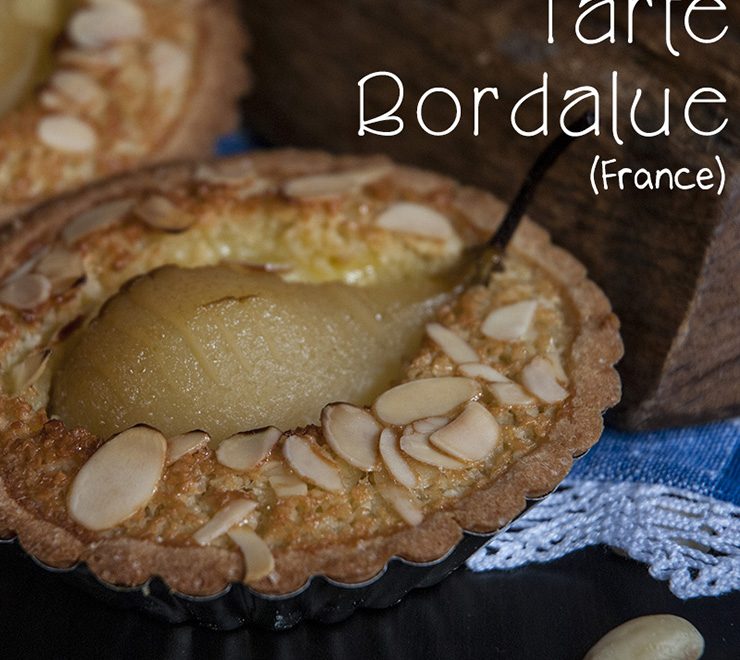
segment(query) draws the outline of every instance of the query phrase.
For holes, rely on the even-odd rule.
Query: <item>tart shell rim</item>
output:
[[[571,347],[573,393],[557,416],[547,440],[526,455],[514,461],[489,487],[462,498],[453,509],[431,513],[419,526],[405,528],[393,534],[310,551],[294,550],[276,553],[276,579],[264,578],[248,586],[253,593],[268,597],[286,597],[304,589],[316,575],[349,586],[367,582],[384,573],[388,563],[395,558],[415,564],[437,563],[461,541],[464,532],[489,536],[504,527],[527,507],[527,501],[548,495],[569,473],[574,458],[585,453],[600,437],[603,427],[602,412],[619,401],[622,386],[614,366],[624,352],[618,322],[603,291],[586,277],[585,267],[571,254],[551,243],[549,233],[526,218],[515,236],[512,247],[527,256],[555,280],[578,314],[578,330]],[[239,551],[213,547],[175,547],[126,537],[85,544],[64,528],[33,516],[10,497],[0,476],[0,539],[16,537],[25,551],[41,563],[56,568],[70,568],[83,562],[101,581],[119,587],[138,587],[157,575],[174,591],[189,597],[215,597],[240,580],[244,569]],[[153,167],[117,176],[47,202],[20,217],[0,231],[0,241],[7,245],[0,255],[0,273],[7,273],[22,263],[22,251],[29,243],[51,241],[73,215],[109,198],[138,191],[151,191],[154,183],[161,189],[192,179],[201,161]],[[344,170],[377,163],[378,157],[331,156],[325,153],[286,149],[250,153],[227,160],[252,162],[257,170],[286,177]],[[463,186],[446,177],[415,168],[393,165],[396,171],[422,175],[454,190],[461,209],[470,217],[502,217],[491,212],[504,206],[490,194]]]

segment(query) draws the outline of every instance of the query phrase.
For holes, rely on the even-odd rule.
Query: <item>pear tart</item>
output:
[[[180,593],[207,596],[243,580],[259,593],[286,594],[317,573],[350,584],[378,575],[393,555],[421,563],[441,558],[459,541],[463,530],[486,533],[502,528],[525,507],[525,498],[549,493],[601,434],[603,410],[619,400],[619,380],[612,366],[622,353],[617,321],[607,300],[572,256],[551,245],[545,231],[526,220],[489,283],[470,283],[466,248],[488,237],[504,210],[491,196],[430,173],[395,165],[382,158],[333,157],[319,153],[276,151],[221,161],[161,167],[119,177],[36,209],[3,234],[0,260],[0,355],[3,377],[0,404],[0,528],[43,562],[58,567],[84,561],[103,581],[138,586],[155,574]]]
[[[231,0],[177,0],[169,2],[150,0],[77,0],[4,0],[0,5],[0,220],[36,201],[103,176],[129,169],[143,162],[208,155],[217,136],[236,125],[236,99],[244,93],[247,83],[243,54],[245,37]]]

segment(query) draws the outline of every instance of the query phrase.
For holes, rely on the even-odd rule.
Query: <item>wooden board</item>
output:
[[[510,126],[509,111],[523,94],[541,84],[544,70],[550,74],[552,116],[558,118],[564,90],[589,83],[607,94],[612,70],[618,69],[624,90],[618,102],[624,128],[636,86],[644,88],[639,117],[646,129],[661,125],[663,87],[671,87],[672,135],[648,140],[623,129],[624,147],[618,147],[608,133],[581,139],[549,173],[531,208],[531,215],[552,232],[556,241],[577,255],[608,294],[622,322],[626,355],[620,367],[625,396],[611,419],[626,428],[647,428],[697,422],[740,413],[740,143],[737,124],[739,6],[732,2],[724,16],[730,31],[718,45],[700,45],[684,33],[682,12],[674,16],[674,46],[682,53],[678,59],[665,49],[663,3],[637,8],[634,44],[625,44],[626,16],[620,9],[617,43],[584,46],[572,35],[578,2],[555,2],[556,44],[548,45],[545,0],[353,0],[284,1],[250,0],[242,5],[254,36],[255,94],[246,102],[247,125],[273,144],[322,147],[345,152],[386,152],[398,160],[442,171],[510,200],[547,139],[519,137]],[[719,154],[727,171],[727,188],[721,197],[707,191],[612,191],[595,196],[589,186],[589,171],[594,154],[618,159],[620,166],[647,169],[713,166]],[[407,101],[401,110],[406,130],[396,137],[358,136],[358,81],[368,73],[389,70],[404,80]],[[416,103],[426,89],[445,85],[462,99],[462,122],[456,131],[446,137],[431,137],[415,121]],[[713,85],[729,97],[727,107],[705,105],[695,121],[709,127],[730,116],[729,126],[713,139],[697,136],[683,125],[683,103],[697,87]],[[472,89],[498,85],[502,99],[481,106],[480,136],[473,137]],[[389,110],[395,99],[395,86],[368,85],[367,112]],[[448,125],[453,112],[448,99],[425,105],[427,123],[438,130]],[[717,31],[716,15],[696,32],[710,35]],[[532,127],[538,120],[535,112],[526,112],[521,122]],[[608,123],[609,98],[601,103]]]

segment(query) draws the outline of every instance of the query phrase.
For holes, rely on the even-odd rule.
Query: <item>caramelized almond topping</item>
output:
[[[410,234],[432,239],[445,241],[454,238],[456,234],[449,220],[438,212],[426,206],[420,204],[408,202],[399,202],[390,206],[378,217],[376,222],[378,226],[391,231]]]
[[[484,406],[476,402],[470,402],[460,415],[446,426],[432,433],[429,439],[432,445],[454,457],[467,462],[476,462],[484,459],[500,446],[499,433],[499,426],[496,420]]]
[[[378,489],[383,498],[387,500],[406,523],[411,526],[417,526],[424,520],[424,514],[420,504],[416,497],[410,491],[394,485],[385,485]]]
[[[19,310],[32,310],[48,300],[52,292],[52,286],[49,280],[41,274],[31,273],[5,283],[0,290],[0,303]]]
[[[446,417],[431,417],[415,421],[412,425],[415,432],[425,434],[429,434],[443,427],[449,423],[450,419]]]
[[[459,365],[459,371],[464,375],[471,378],[480,378],[490,383],[506,383],[511,381],[497,370],[488,365],[477,363],[467,363]]]
[[[391,429],[387,428],[382,431],[380,437],[379,446],[380,454],[391,476],[400,484],[408,488],[414,488],[417,484],[417,476],[411,469],[399,450],[397,438],[395,432]]]
[[[473,362],[477,362],[479,358],[477,352],[463,339],[451,330],[438,323],[431,323],[426,326],[426,331],[428,335],[442,350],[452,361],[459,364]]]
[[[381,178],[390,171],[386,164],[362,169],[305,176],[287,181],[283,186],[283,193],[290,197],[302,199],[317,199],[331,198],[354,192],[358,192],[365,186]]]
[[[336,466],[320,449],[314,440],[304,436],[292,435],[286,438],[283,447],[283,454],[291,468],[301,476],[318,487],[331,492],[342,492],[344,489],[341,476]]]
[[[563,366],[559,353],[555,346],[552,338],[551,338],[545,355],[546,359],[550,362],[554,370],[556,379],[561,383],[568,383],[568,377]]]
[[[400,446],[403,452],[416,460],[429,465],[440,468],[454,470],[462,469],[466,466],[459,461],[449,456],[438,451],[430,444],[428,435],[424,434],[415,433],[405,434],[401,435]]]
[[[537,307],[536,301],[529,300],[509,305],[495,310],[488,314],[483,323],[481,329],[482,333],[491,338],[508,341],[519,340],[529,329]]]
[[[56,93],[61,94],[65,101],[81,107],[95,107],[105,102],[105,95],[98,83],[88,74],[75,70],[59,70],[52,76],[50,83]]]
[[[280,430],[274,427],[268,427],[264,429],[236,434],[222,441],[215,453],[220,464],[235,470],[242,471],[251,470],[264,460],[270,453],[282,434]]]
[[[257,502],[241,498],[233,501],[223,507],[204,525],[193,534],[193,540],[200,545],[208,545],[216,539],[226,533],[234,527],[243,523],[247,518],[257,507]]]
[[[163,473],[166,450],[166,440],[159,431],[143,426],[138,426],[118,434],[99,448],[76,475],[69,492],[67,504],[70,517],[82,526],[94,531],[109,529],[121,523],[145,507],[155,492]]]
[[[374,405],[377,416],[386,423],[396,425],[404,425],[424,418],[445,415],[460,405],[479,395],[480,388],[477,382],[469,378],[457,377],[439,377],[415,380],[404,383],[389,390],[380,395]]]
[[[82,238],[92,233],[112,226],[124,217],[134,205],[135,200],[131,198],[124,198],[100,204],[75,216],[65,227],[62,232],[62,238],[67,245],[71,245]]]
[[[270,574],[274,569],[275,565],[274,558],[268,546],[261,537],[248,527],[237,527],[228,532],[229,537],[238,545],[242,553],[245,565],[245,573],[243,581],[247,583],[256,581]]]
[[[496,398],[501,404],[509,406],[514,405],[528,405],[535,402],[517,383],[492,383],[489,388]]]
[[[240,186],[255,178],[255,170],[251,161],[242,159],[236,160],[223,160],[199,165],[195,173],[195,178],[206,183],[217,185],[232,186]]]
[[[37,382],[44,372],[49,360],[52,350],[46,349],[32,353],[21,362],[15,365],[11,371],[12,393],[19,394]]]
[[[568,391],[561,386],[557,381],[555,369],[550,361],[544,357],[537,356],[525,366],[521,373],[521,382],[526,388],[541,400],[547,403],[557,403],[568,397]]]
[[[197,430],[169,438],[168,443],[166,462],[168,466],[174,463],[184,456],[191,454],[206,446],[210,440],[210,436],[204,431]]]
[[[147,197],[137,204],[133,211],[135,215],[152,228],[169,232],[179,232],[190,228],[195,222],[195,217],[177,208],[167,197],[157,194],[152,194]]]
[[[155,88],[159,90],[171,90],[183,87],[186,83],[191,64],[190,55],[178,45],[168,40],[158,40],[151,45],[149,58],[153,71]]]
[[[96,49],[118,41],[136,38],[142,35],[144,31],[144,16],[140,8],[130,2],[104,2],[78,11],[69,19],[68,34],[73,43],[83,48],[90,49]]]
[[[267,478],[276,495],[279,498],[294,496],[305,496],[308,491],[307,484],[293,475],[285,474],[278,474]]]
[[[372,415],[362,409],[350,404],[337,403],[326,406],[322,412],[321,422],[326,440],[329,445],[336,454],[351,465],[366,472],[374,470],[377,464],[377,445],[381,427]]]
[[[48,254],[49,250],[47,247],[37,252],[27,259],[4,279],[4,283],[9,283],[31,273],[42,258]]]
[[[49,253],[40,260],[35,269],[36,272],[44,276],[50,281],[54,293],[62,293],[85,278],[85,270],[82,258],[79,254],[71,251],[62,245],[56,245]]]
[[[92,151],[97,146],[97,135],[94,129],[86,122],[71,115],[51,115],[41,119],[37,127],[37,136],[44,145],[58,151],[73,153],[84,153]]]

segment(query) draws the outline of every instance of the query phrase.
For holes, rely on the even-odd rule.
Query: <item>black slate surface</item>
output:
[[[645,566],[618,556],[604,548],[590,548],[546,565],[530,566],[508,572],[474,574],[462,569],[436,587],[414,592],[396,607],[381,611],[362,611],[343,623],[327,626],[308,623],[284,634],[246,629],[224,634],[187,626],[168,626],[136,613],[113,609],[100,603],[38,567],[13,546],[0,546],[0,657],[44,659],[85,658],[277,658],[281,659],[338,658],[448,659],[577,660],[608,630],[631,618],[652,613],[674,613],[689,619],[703,634],[708,644],[704,660],[732,660],[740,658],[740,592],[721,597],[681,601],[672,595],[665,584],[651,579]]]

